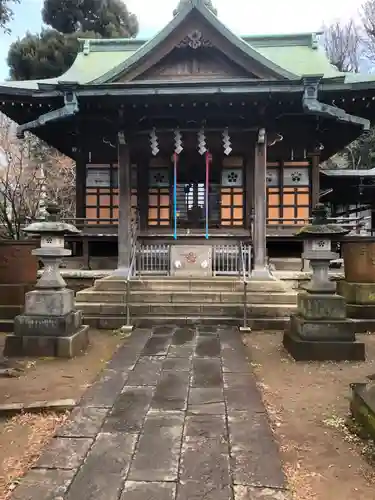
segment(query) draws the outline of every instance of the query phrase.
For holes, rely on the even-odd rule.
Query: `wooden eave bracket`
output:
[[[17,127],[16,134],[17,138],[22,139],[27,131],[41,127],[48,123],[53,122],[73,116],[78,113],[79,109],[78,99],[74,92],[68,92],[64,94],[64,105],[63,107],[46,113],[41,115],[35,120],[28,122]]]
[[[349,123],[360,127],[365,131],[370,130],[370,120],[354,115],[349,114],[344,110],[335,106],[329,105],[318,100],[319,86],[322,76],[318,75],[304,78],[304,91],[302,100],[303,108],[306,113],[312,114],[317,116],[321,116],[334,119],[338,121]]]

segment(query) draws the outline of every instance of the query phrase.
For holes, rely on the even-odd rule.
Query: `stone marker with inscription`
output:
[[[172,276],[181,277],[205,277],[212,276],[212,247],[208,245],[198,245],[194,246],[188,245],[172,245],[171,250],[171,261],[172,267],[171,272]]]
[[[337,255],[331,251],[331,239],[339,239],[349,232],[338,225],[328,223],[326,211],[323,205],[318,205],[314,212],[314,219],[312,224],[305,226],[298,234],[304,238],[304,249],[303,258],[310,260],[312,271],[312,277],[310,281],[298,295],[298,306],[297,313],[291,316],[289,330],[284,334],[283,343],[288,352],[297,360],[332,360],[336,361],[349,360],[365,360],[365,344],[356,341],[353,321],[347,319],[345,298],[336,294],[336,283],[328,278],[329,264]]]
[[[33,254],[42,260],[44,264],[43,272],[33,291],[26,293],[24,313],[15,318],[14,325],[14,334],[7,336],[4,351],[4,356],[42,356],[71,358],[85,350],[89,344],[88,331],[88,326],[82,324],[82,312],[75,310],[73,290],[67,289],[59,270],[59,265],[63,257],[70,255],[71,251],[64,247],[64,234],[80,232],[73,225],[65,223],[59,220],[59,208],[50,204],[47,208],[48,215],[47,220],[30,224],[24,231],[30,234],[41,234],[41,247],[33,250]]]

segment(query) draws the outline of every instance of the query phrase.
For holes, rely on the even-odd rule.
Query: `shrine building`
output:
[[[310,33],[283,35],[239,37],[232,32],[199,0],[192,0],[151,40],[127,39],[81,39],[79,52],[72,67],[61,77],[37,81],[10,81],[0,84],[0,110],[18,124],[18,137],[31,132],[76,161],[76,218],[82,233],[76,242],[77,251],[83,253],[86,259],[92,255],[116,256],[115,272],[122,277],[127,275],[135,251],[140,272],[171,273],[174,249],[178,245],[210,248],[210,259],[201,262],[208,275],[238,272],[230,257],[239,243],[252,253],[251,273],[257,279],[268,279],[267,253],[284,250],[286,255],[302,251],[295,233],[308,221],[321,189],[319,165],[368,130],[375,115],[375,77],[371,75],[342,73],[331,65],[319,43],[319,34]]]

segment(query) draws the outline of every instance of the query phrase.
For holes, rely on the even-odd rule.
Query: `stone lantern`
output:
[[[46,220],[32,223],[24,229],[27,234],[40,235],[40,247],[31,252],[43,261],[44,267],[40,278],[35,285],[35,290],[26,293],[24,313],[16,317],[14,321],[14,334],[7,336],[4,351],[4,356],[35,356],[72,357],[86,349],[88,345],[88,326],[82,325],[82,312],[75,310],[73,290],[66,288],[66,284],[60,273],[59,268],[62,258],[71,255],[71,251],[65,248],[65,235],[80,233],[76,227],[59,220],[59,209],[54,203],[45,207],[48,214]]]
[[[365,356],[364,344],[356,342],[355,335],[354,322],[346,318],[346,303],[344,298],[336,293],[336,282],[329,280],[329,263],[338,256],[332,251],[332,241],[337,240],[348,234],[347,230],[336,224],[329,223],[325,207],[319,204],[313,212],[314,219],[311,223],[300,230],[298,234],[304,241],[304,247],[303,258],[309,260],[312,268],[312,276],[310,282],[303,286],[303,290],[297,296],[297,313],[291,316],[289,330],[284,334],[283,345],[296,360],[363,360]]]

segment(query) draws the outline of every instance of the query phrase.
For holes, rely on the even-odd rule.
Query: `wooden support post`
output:
[[[83,269],[88,270],[90,270],[90,261],[89,246],[89,242],[87,237],[85,236],[83,236],[82,244],[83,260]]]
[[[82,219],[86,217],[86,170],[87,158],[86,151],[82,148],[76,160],[76,218]]]
[[[252,232],[253,221],[251,219],[253,211],[254,187],[254,159],[254,154],[247,153],[244,159],[245,181],[245,202],[246,212],[244,215],[244,220],[246,225],[246,229],[248,229],[251,238],[253,237]]]
[[[267,220],[266,221],[267,213],[267,184],[266,180],[267,172],[267,137],[265,129],[260,129],[255,149],[254,184],[254,216],[255,214],[253,237],[254,259],[254,264],[252,273],[250,279],[258,281],[276,280],[271,274],[267,262],[266,236]]]
[[[139,222],[141,230],[146,230],[148,226],[148,190],[149,168],[150,159],[146,156],[141,156],[137,164],[137,176],[137,196],[139,216]]]
[[[130,265],[131,243],[130,239],[131,229],[131,166],[129,148],[123,133],[119,133],[118,138],[118,173],[119,195],[119,209],[118,232],[118,265],[114,275],[127,278]]]

